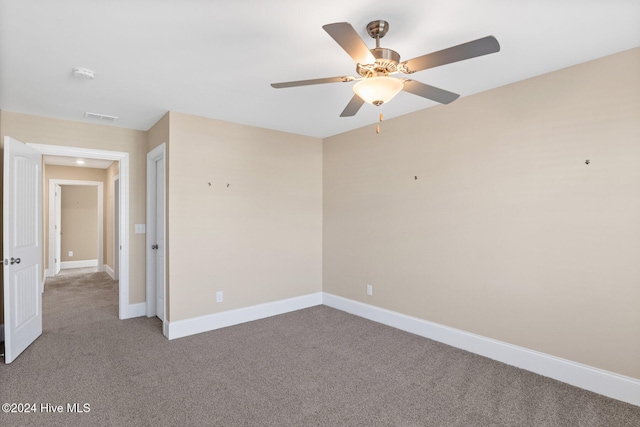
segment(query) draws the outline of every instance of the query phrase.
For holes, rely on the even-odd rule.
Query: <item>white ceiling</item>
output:
[[[10,111],[143,130],[147,130],[169,110],[316,137],[327,137],[376,122],[377,108],[366,104],[354,118],[338,117],[352,96],[351,82],[274,90],[269,83],[356,74],[353,61],[322,28],[322,24],[349,21],[371,48],[375,43],[366,33],[366,23],[380,18],[389,21],[390,29],[380,45],[396,50],[404,60],[493,34],[501,44],[501,52],[416,73],[412,78],[465,96],[640,46],[640,0],[326,0],[314,3],[298,0],[180,0],[0,0],[0,109]],[[387,119],[437,105],[429,100],[402,92],[382,109]],[[85,67],[95,71],[95,80],[78,80],[71,75],[73,67]],[[85,111],[119,117],[114,123],[107,123],[84,118]]]
[[[64,156],[44,155],[43,158],[44,163],[48,165],[54,165],[76,167],[89,168],[106,169],[114,162],[111,160],[96,159],[84,158],[70,157]],[[84,163],[78,163],[78,161],[82,161]]]

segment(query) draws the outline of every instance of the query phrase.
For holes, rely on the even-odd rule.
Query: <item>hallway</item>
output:
[[[81,322],[106,320],[111,319],[118,319],[118,281],[113,280],[106,272],[98,272],[94,266],[89,268],[64,269],[55,277],[47,278],[42,302],[43,306],[43,335]]]

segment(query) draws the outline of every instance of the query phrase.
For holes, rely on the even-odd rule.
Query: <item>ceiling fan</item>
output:
[[[353,87],[354,95],[340,116],[345,117],[354,116],[365,102],[378,106],[389,101],[402,90],[443,104],[447,104],[457,99],[460,95],[407,78],[397,78],[391,76],[398,73],[409,74],[439,66],[500,51],[500,45],[494,36],[488,36],[401,62],[399,54],[391,49],[380,47],[380,40],[389,31],[389,23],[383,20],[375,20],[366,25],[368,34],[376,40],[376,48],[369,49],[350,23],[343,22],[324,25],[323,29],[356,61],[356,72],[362,77],[343,76],[277,83],[270,84],[275,88],[284,88],[338,82],[358,81]]]

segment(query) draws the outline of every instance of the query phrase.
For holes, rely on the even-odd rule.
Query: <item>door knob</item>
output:
[[[19,258],[13,258],[12,256],[10,263],[11,265],[15,264],[19,264],[21,261],[21,259]]]
[[[155,244],[150,247],[154,250],[158,249],[158,245],[156,244]]]

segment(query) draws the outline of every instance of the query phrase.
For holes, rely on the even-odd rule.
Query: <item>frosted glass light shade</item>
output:
[[[376,77],[371,77],[360,81],[353,86],[353,91],[363,100],[368,103],[378,106],[389,101],[403,89],[403,82],[399,79],[388,76],[378,76]]]

